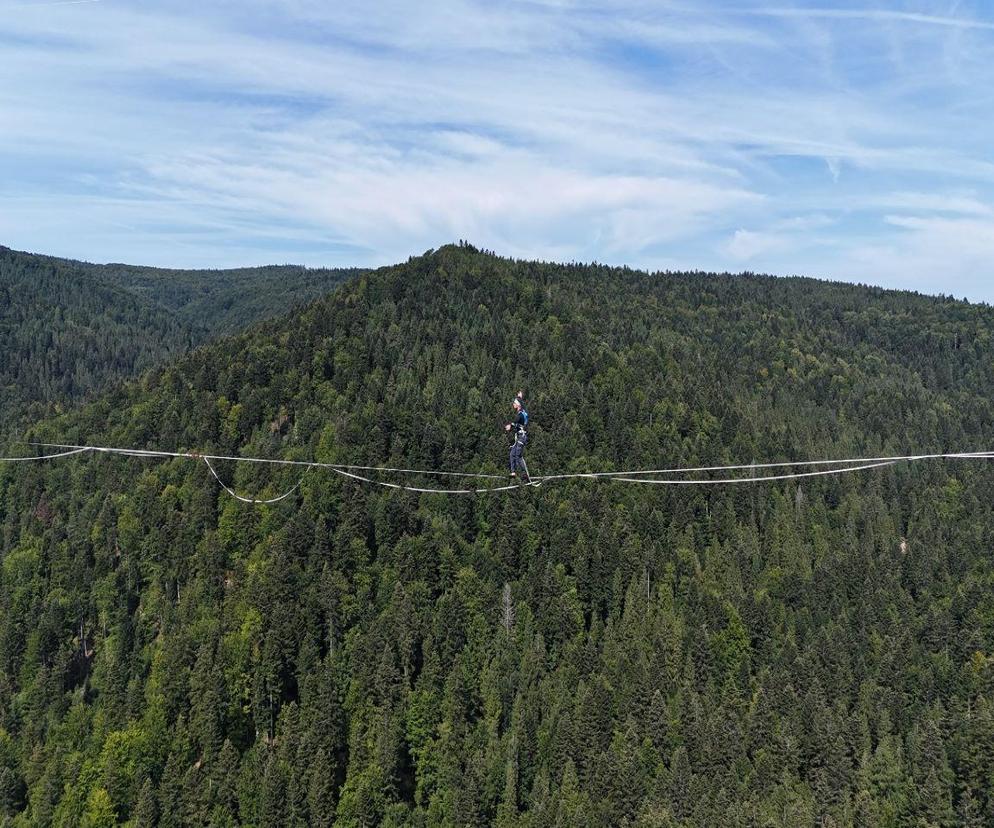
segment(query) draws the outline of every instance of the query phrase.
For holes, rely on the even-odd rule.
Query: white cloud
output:
[[[784,236],[772,233],[750,231],[738,228],[733,234],[726,246],[727,253],[736,262],[746,262],[766,253],[782,248],[787,242]]]
[[[994,216],[994,208],[970,193],[918,192],[894,192],[875,197],[867,201],[867,205],[884,210],[912,210],[939,213],[948,213],[990,217]]]
[[[344,140],[304,149],[291,144],[265,153],[270,163],[211,155],[165,160],[151,168],[152,180],[137,190],[144,196],[155,195],[171,199],[188,199],[208,193],[211,203],[234,209],[239,205],[258,205],[289,220],[301,213],[320,226],[333,227],[352,243],[369,250],[382,250],[384,237],[390,239],[390,252],[402,257],[428,239],[471,238],[489,246],[518,245],[520,238],[597,240],[607,253],[638,252],[681,236],[718,214],[730,214],[759,202],[759,197],[747,190],[678,178],[592,174],[554,165],[542,166],[529,151],[504,148],[492,141],[479,145],[486,150],[469,157],[423,151],[411,156],[381,145],[361,156],[357,147]],[[442,144],[448,145],[453,134],[445,133]]]
[[[809,214],[789,217],[779,220],[772,225],[774,229],[781,232],[808,233],[830,227],[837,224],[837,220],[823,213],[813,213]]]
[[[980,300],[992,298],[991,288],[994,283],[994,219],[969,217],[890,215],[883,220],[895,232],[837,248],[831,258],[825,260],[822,275],[830,273],[833,277],[931,293],[943,293]]]

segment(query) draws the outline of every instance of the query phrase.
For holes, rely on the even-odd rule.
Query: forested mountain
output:
[[[102,281],[126,289],[131,293],[172,311],[189,324],[207,331],[212,335],[236,332],[257,321],[283,314],[293,307],[327,294],[343,281],[361,274],[364,270],[313,268],[291,265],[215,270],[180,270],[109,264],[88,266],[91,273]]]
[[[0,809],[16,825],[811,826],[994,825],[994,471],[987,462],[928,461],[838,477],[734,487],[641,486],[578,480],[482,496],[413,495],[310,471],[294,495],[272,507],[250,507],[221,492],[202,462],[87,456],[0,468]],[[698,274],[648,274],[604,267],[516,262],[460,246],[370,273],[290,316],[199,348],[94,402],[30,429],[29,439],[473,471],[501,471],[507,449],[502,428],[514,390],[524,387],[531,414],[529,465],[539,473],[990,448],[994,411],[993,310],[948,300],[811,281]],[[298,480],[293,470],[226,462],[217,470],[238,492],[282,492]]]
[[[122,265],[97,265],[17,252],[0,246],[0,417],[6,425],[23,413],[30,403],[63,405],[107,387],[110,382],[139,373],[217,335],[232,332],[264,318],[278,315],[332,290],[342,280],[360,271],[318,270],[287,266],[236,270],[200,271],[165,270]],[[36,417],[45,408],[36,406],[31,413]]]

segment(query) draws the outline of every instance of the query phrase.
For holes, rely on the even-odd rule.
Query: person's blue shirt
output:
[[[525,431],[528,423],[528,413],[522,408],[518,410],[516,417],[511,424],[514,429],[516,435],[518,435]]]

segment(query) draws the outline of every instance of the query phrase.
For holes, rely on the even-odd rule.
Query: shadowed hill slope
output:
[[[294,265],[269,266],[215,270],[179,270],[115,264],[89,266],[91,273],[104,282],[118,286],[149,302],[171,310],[189,324],[208,330],[213,335],[233,333],[257,321],[277,316],[328,293],[344,281],[365,272],[361,269],[308,268]]]
[[[298,267],[271,267],[225,271],[175,271],[120,265],[95,265],[0,249],[0,414],[7,423],[21,415],[30,403],[64,405],[87,396],[117,380],[137,374],[221,333],[230,333],[262,319],[279,314],[327,292],[358,271],[305,269]],[[32,413],[36,417],[45,409],[37,406]]]
[[[293,496],[274,507],[252,508],[221,494],[202,463],[87,457],[0,471],[0,808],[24,824],[73,825],[107,815],[136,824],[642,826],[983,824],[993,819],[994,662],[993,469],[982,463],[927,463],[814,481],[693,489],[573,481],[488,497],[448,498],[369,488],[311,471]],[[34,439],[498,472],[507,453],[501,426],[513,391],[524,386],[532,417],[529,463],[535,471],[690,465],[991,447],[994,383],[989,348],[994,316],[991,308],[814,281],[631,271],[510,261],[459,246],[364,275],[309,307],[203,347],[29,433]],[[228,463],[218,472],[239,491],[265,495],[296,483],[293,471]]]

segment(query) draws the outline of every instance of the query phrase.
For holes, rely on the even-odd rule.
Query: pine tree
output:
[[[330,828],[334,824],[337,801],[337,791],[335,765],[325,748],[319,748],[313,757],[309,770],[309,783],[307,793],[307,803],[310,822],[316,828]]]
[[[191,731],[199,747],[203,761],[210,763],[220,750],[225,737],[223,717],[225,706],[225,697],[224,680],[215,658],[215,644],[206,641],[198,652],[196,664],[190,678],[190,704],[191,714],[190,723]]]
[[[213,790],[213,799],[221,813],[235,820],[238,815],[238,784],[240,757],[230,740],[226,738],[221,747],[210,771],[210,784]]]
[[[151,779],[146,778],[142,785],[132,816],[132,823],[135,828],[154,828],[158,823],[158,808],[154,789]]]
[[[288,810],[286,800],[287,779],[282,766],[275,753],[271,750],[266,758],[260,801],[260,816],[262,824],[276,828],[287,825]]]

